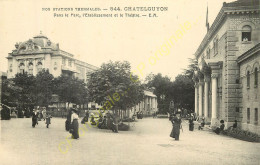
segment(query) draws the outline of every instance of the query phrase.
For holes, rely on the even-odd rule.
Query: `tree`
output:
[[[175,80],[172,84],[172,86],[170,92],[172,94],[170,94],[173,98],[175,105],[180,109],[186,109],[190,111],[191,112],[193,111],[194,103],[194,83],[192,79],[189,76],[181,74],[175,78]]]
[[[58,95],[61,101],[66,102],[69,104],[72,103],[79,104],[83,104],[87,102],[87,98],[88,94],[87,92],[86,85],[83,80],[79,80],[78,78],[73,78],[75,77],[64,75],[62,75],[57,78],[54,79],[54,90],[53,88],[54,93]]]
[[[87,85],[89,93],[90,99],[91,101],[95,101],[96,103],[103,104],[103,109],[106,110],[110,109],[115,110],[125,110],[134,106],[143,100],[144,94],[143,89],[145,88],[142,86],[140,81],[135,81],[139,78],[135,75],[132,75],[131,71],[131,67],[129,62],[118,62],[120,61],[113,62],[111,61],[102,65],[100,69],[97,70],[89,75],[89,79]]]
[[[50,74],[48,70],[43,70],[37,74],[35,78],[35,84],[33,90],[36,105],[39,106],[43,107],[48,107],[51,101],[53,92],[52,93],[53,87],[53,80],[54,78],[52,74]]]
[[[192,79],[193,77],[195,69],[196,70],[198,70],[198,61],[194,58],[189,58],[190,64],[189,64],[187,69],[184,69],[184,74],[187,76]]]
[[[147,87],[150,88],[154,87],[155,88],[154,93],[157,97],[159,113],[167,113],[169,109],[169,105],[171,100],[172,100],[170,93],[169,93],[171,85],[171,81],[169,77],[165,76],[164,75],[163,77],[161,73],[159,73],[156,75],[155,75],[151,73],[151,74],[148,75],[145,80],[146,84]]]
[[[23,107],[23,109],[28,108],[35,103],[33,90],[35,85],[35,77],[26,73],[18,73],[20,74],[16,74],[15,78],[12,79],[13,83],[13,88],[14,86],[17,90],[15,91],[15,95],[14,100],[18,100],[17,101],[19,107]]]

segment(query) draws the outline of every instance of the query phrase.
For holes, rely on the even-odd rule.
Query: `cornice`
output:
[[[257,44],[252,48],[245,52],[237,58],[237,62],[240,64],[241,63],[245,60],[254,55],[258,52],[260,52],[260,43]]]

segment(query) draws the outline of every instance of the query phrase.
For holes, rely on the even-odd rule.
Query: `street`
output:
[[[31,118],[3,120],[1,120],[1,155],[0,164],[25,164],[36,165],[59,164],[79,164],[102,165],[141,165],[150,164],[154,165],[161,164],[167,165],[178,164],[260,164],[260,143],[255,143],[247,142],[239,140],[207,131],[200,131],[196,129],[193,133],[189,131],[187,122],[183,122],[183,133],[181,130],[180,141],[176,141],[169,136],[172,126],[168,119],[150,118],[145,118],[136,122],[130,123],[131,131],[121,131],[118,133],[114,133],[110,130],[105,130],[92,127],[86,124],[85,128],[80,124],[81,131],[79,140],[66,139],[70,134],[65,131],[65,119],[59,118],[52,118],[51,124],[49,129],[46,128],[44,121],[40,121],[36,128],[32,128],[31,123]]]

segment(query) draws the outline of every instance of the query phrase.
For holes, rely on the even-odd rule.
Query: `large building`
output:
[[[8,62],[8,70],[7,72],[8,78],[13,78],[18,73],[22,73],[26,72],[35,76],[37,73],[43,69],[48,69],[51,74],[56,78],[62,74],[72,75],[76,77],[85,81],[86,83],[87,75],[88,73],[93,71],[98,68],[94,66],[79,60],[75,59],[73,54],[67,52],[59,48],[59,44],[52,43],[47,37],[40,33],[40,34],[24,42],[20,42],[15,44],[15,49],[7,56]]]
[[[203,116],[214,125],[218,124],[220,120],[224,120],[227,129],[237,119],[240,128],[259,134],[260,134],[259,116],[260,100],[260,86],[259,82],[260,58],[260,31],[259,0],[239,0],[231,3],[223,3],[223,5],[211,27],[208,26],[208,31],[196,52],[195,55],[199,65],[199,70],[197,70],[194,77],[195,85],[195,113],[201,116]]]

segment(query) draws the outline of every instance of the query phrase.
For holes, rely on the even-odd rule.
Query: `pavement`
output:
[[[192,132],[188,131],[188,124],[183,121],[183,131],[180,136],[180,141],[176,141],[169,137],[172,126],[168,119],[156,118],[144,118],[130,123],[131,131],[121,131],[118,133],[114,133],[110,130],[102,130],[86,125],[80,124],[80,136],[79,140],[71,139],[69,133],[65,131],[65,119],[59,118],[52,118],[50,128],[47,129],[44,121],[40,121],[36,128],[31,128],[31,119],[26,118],[22,119],[17,118],[7,121],[1,120],[1,131],[0,164],[3,165],[10,164],[14,165],[18,164],[33,165],[66,164],[86,165],[151,165],[198,164],[244,164],[248,165],[253,164],[260,165],[260,143],[247,142],[221,135],[217,135],[209,131],[200,131],[196,129]]]

